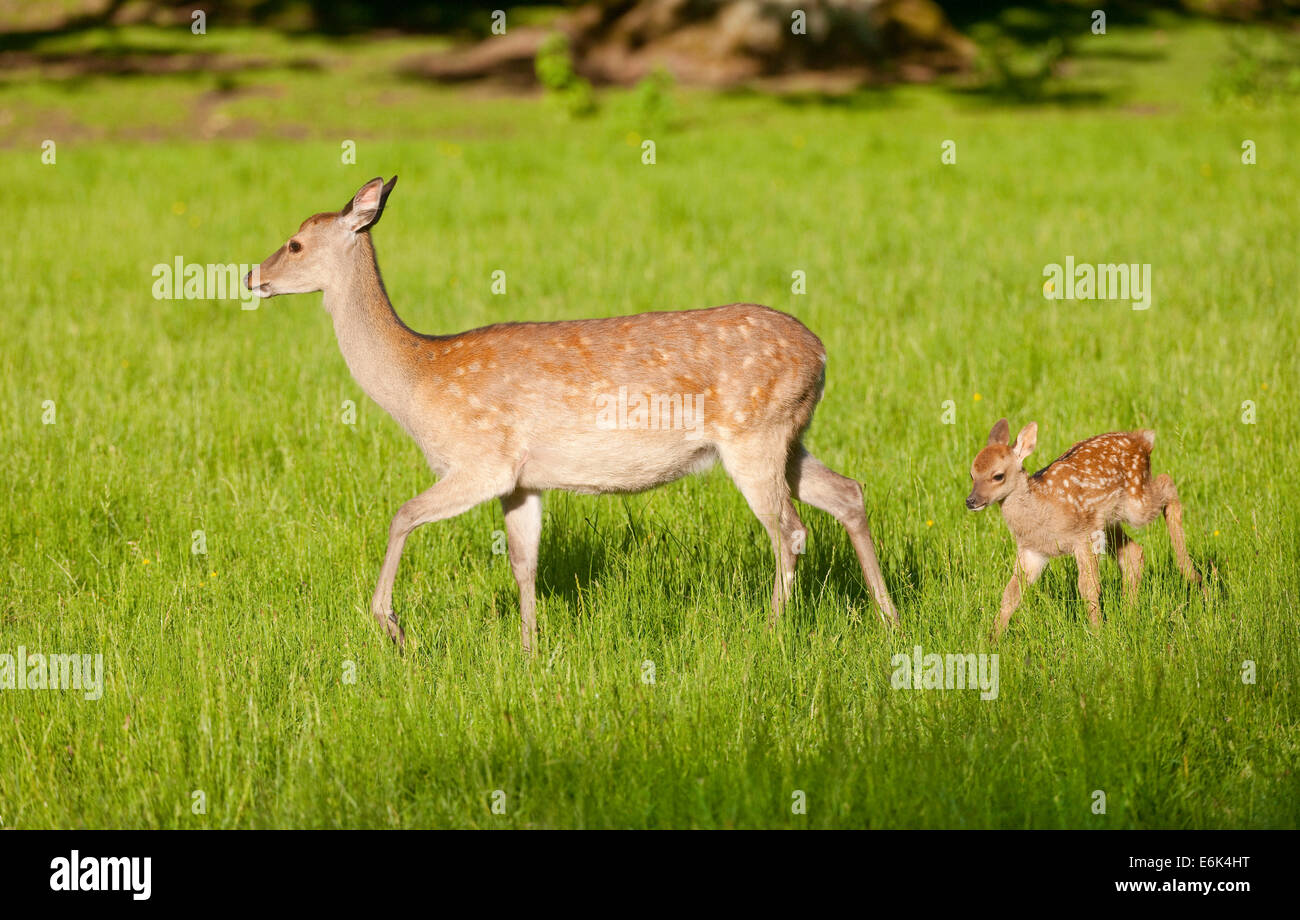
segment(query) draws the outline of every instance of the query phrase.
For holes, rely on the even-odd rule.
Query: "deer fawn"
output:
[[[887,622],[897,622],[869,531],[860,483],[833,472],[801,447],[800,440],[823,390],[825,354],[821,341],[795,318],[752,303],[591,320],[500,324],[449,335],[416,334],[397,317],[382,283],[371,235],[397,179],[366,183],[340,212],[316,214],[244,280],[260,297],[322,291],[342,354],[359,385],[410,434],[439,478],[432,487],[403,504],[394,517],[370,611],[396,643],[405,641],[392,606],[392,591],[405,541],[416,527],[460,514],[486,501],[499,498],[504,511],[508,557],[519,590],[524,650],[532,650],[536,635],[535,583],[542,518],[541,492],[552,488],[586,493],[637,492],[672,481],[720,460],[769,534],[777,565],[770,624],[787,603],[804,534],[790,496],[829,512],[847,528],[864,575]],[[645,412],[645,394],[661,416]]]
[[[1150,430],[1105,433],[1077,443],[1050,465],[1028,476],[1021,463],[1036,447],[1037,423],[1027,424],[1009,447],[1009,423],[1004,417],[995,424],[984,447],[975,458],[971,472],[973,486],[965,506],[975,512],[997,502],[1017,544],[1016,568],[1003,596],[994,636],[1001,635],[1021,600],[1023,587],[1037,580],[1050,558],[1073,552],[1078,568],[1078,589],[1086,601],[1092,626],[1099,626],[1099,580],[1097,555],[1107,549],[1115,555],[1123,572],[1126,594],[1135,597],[1142,571],[1143,550],[1127,536],[1120,523],[1143,527],[1163,511],[1179,568],[1189,581],[1198,585],[1201,579],[1187,554],[1182,526],[1182,508],[1173,481],[1166,473],[1152,480],[1149,461],[1156,434]]]

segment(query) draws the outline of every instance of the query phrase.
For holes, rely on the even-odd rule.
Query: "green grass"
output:
[[[269,69],[196,114],[215,78],[199,76],[5,83],[5,242],[0,248],[4,487],[0,652],[103,653],[107,689],[98,702],[74,693],[0,691],[0,817],[5,827],[1295,827],[1300,821],[1297,619],[1297,202],[1300,182],[1294,102],[1210,104],[1206,92],[1219,30],[1189,27],[1116,38],[1154,53],[1152,61],[1085,59],[1082,75],[1111,87],[1100,105],[1001,108],[941,87],[865,94],[841,104],[677,92],[671,123],[641,124],[632,96],[609,95],[599,117],[573,123],[538,101],[461,95],[393,77],[367,45],[321,73]],[[261,261],[310,213],[339,207],[371,176],[402,176],[375,237],[392,301],[413,328],[445,333],[500,320],[570,318],[754,300],[794,313],[827,343],[829,384],[806,442],[825,462],[864,482],[868,512],[904,629],[892,635],[879,624],[842,529],[814,510],[794,606],[775,632],[765,630],[772,561],[760,527],[720,471],[634,497],[547,496],[539,582],[542,647],[535,661],[520,656],[514,581],[492,542],[503,521],[495,504],[415,532],[394,595],[410,641],[398,655],[366,612],[393,511],[432,480],[415,446],[351,381],[318,295],[276,299],[244,312],[237,301],[154,301],[155,263]],[[1141,532],[1149,566],[1137,604],[1122,601],[1115,564],[1103,563],[1103,631],[1089,632],[1070,559],[1053,562],[996,648],[987,638],[1014,551],[998,512],[965,512],[969,463],[997,417],[1040,422],[1037,468],[1086,435],[1145,426],[1159,432],[1152,464],[1179,484],[1192,559],[1214,578],[1209,602],[1182,586],[1162,524]],[[1150,262],[1156,291],[1149,312],[1120,303],[1045,301],[1042,267],[1070,255],[1082,262]],[[1000,654],[1000,694],[891,690],[891,657],[919,645],[927,652]],[[641,138],[658,141],[657,165],[640,164]],[[342,139],[358,140],[358,165],[340,164]],[[940,166],[942,140],[957,140],[958,165]],[[40,164],[42,138],[59,143],[56,166]],[[1259,165],[1240,164],[1244,138],[1257,141]],[[490,273],[507,271],[508,295],[491,296]],[[807,272],[807,295],[791,294],[791,271]],[[208,555],[191,554],[192,531],[205,531]],[[340,422],[344,399],[357,403],[356,425]],[[807,793],[807,814],[791,813],[794,790]],[[1256,425],[1241,422],[1243,400],[1256,403]]]

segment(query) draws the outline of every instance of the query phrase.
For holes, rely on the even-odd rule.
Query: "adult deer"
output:
[[[510,563],[520,592],[522,646],[531,651],[536,638],[535,583],[542,518],[541,492],[555,488],[582,493],[637,492],[661,485],[720,460],[769,534],[777,566],[770,622],[774,623],[788,599],[804,532],[790,496],[829,512],[847,528],[867,582],[886,621],[896,622],[865,516],[860,483],[833,472],[801,447],[800,439],[822,393],[826,356],[821,341],[794,317],[753,304],[589,320],[500,324],[446,336],[416,334],[397,317],[384,288],[370,235],[396,182],[396,176],[386,184],[379,177],[365,184],[341,211],[313,215],[244,282],[261,297],[322,291],[343,356],[360,387],[412,435],[439,479],[431,488],[403,504],[394,517],[370,611],[396,643],[405,641],[392,606],[392,589],[405,542],[414,527],[454,516],[493,498],[502,502]]]

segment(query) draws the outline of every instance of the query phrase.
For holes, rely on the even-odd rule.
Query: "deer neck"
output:
[[[324,306],[332,317],[339,347],[353,377],[371,399],[409,430],[409,411],[415,375],[415,363],[422,341],[421,337],[404,324],[394,311],[383,284],[369,233],[359,233],[356,238],[356,248],[337,283],[324,291]]]
[[[1021,476],[1011,492],[1001,502],[1003,517],[1013,532],[1018,532],[1027,525],[1035,516],[1037,509],[1035,499],[1031,492],[1028,477]]]

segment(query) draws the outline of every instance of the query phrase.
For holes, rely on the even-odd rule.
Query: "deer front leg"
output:
[[[1048,560],[1046,556],[1028,549],[1018,549],[1014,572],[1003,594],[999,615],[995,625],[993,636],[995,640],[1003,634],[1011,617],[1021,602],[1024,587],[1033,584],[1041,574]]]
[[[404,644],[404,635],[392,607],[392,591],[406,539],[413,530],[420,525],[456,516],[508,489],[496,480],[452,473],[421,494],[407,501],[401,506],[391,522],[388,544],[371,605],[371,613],[384,628],[391,639],[400,645]]]
[[[504,513],[509,561],[518,586],[521,612],[521,630],[522,648],[525,653],[533,653],[537,636],[535,586],[542,521],[541,493],[520,489],[500,498]]]
[[[1078,587],[1080,594],[1086,601],[1090,623],[1094,629],[1100,627],[1099,593],[1100,587],[1097,557],[1091,540],[1083,540],[1075,546],[1074,553],[1078,569]]]

